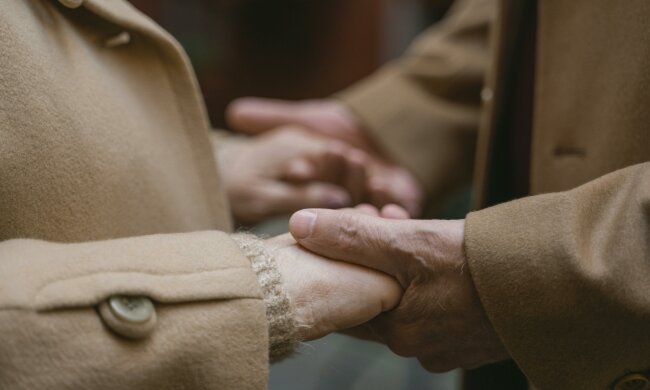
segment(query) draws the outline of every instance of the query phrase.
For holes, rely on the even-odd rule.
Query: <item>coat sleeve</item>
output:
[[[486,312],[511,355],[535,385],[542,389],[606,389],[616,380],[632,372],[645,372],[649,370],[650,321],[650,162],[616,171],[570,191],[533,196],[469,214],[467,218],[465,244],[470,270]]]
[[[475,142],[478,125],[483,81],[489,62],[488,36],[490,24],[496,15],[497,0],[458,0],[453,5],[445,19],[421,35],[403,57],[389,64],[367,79],[340,93],[337,97],[355,112],[380,148],[393,159],[411,170],[423,184],[427,192],[435,199],[454,187],[471,180]]]
[[[76,388],[99,389],[261,389],[266,388],[268,356],[268,328],[258,280],[249,260],[229,235],[221,232],[197,232],[137,237],[96,242],[63,244],[21,239],[0,242],[0,389],[69,389]],[[153,302],[153,312],[143,318],[124,316],[110,304],[118,297],[128,297]]]

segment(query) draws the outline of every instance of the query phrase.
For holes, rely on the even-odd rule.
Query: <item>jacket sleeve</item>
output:
[[[650,367],[648,348],[650,337],[650,162],[619,170],[570,191],[533,196],[469,214],[467,218],[465,244],[471,273],[486,312],[511,355],[535,385],[542,389],[606,389],[617,379],[631,372],[646,372]]]
[[[392,158],[411,170],[422,183],[430,196],[438,197],[454,187],[470,181],[472,172],[474,149],[479,118],[483,80],[489,62],[488,37],[489,27],[496,14],[497,0],[456,0],[445,19],[419,37],[403,57],[389,64],[367,79],[340,93],[337,97],[356,113],[379,147]]]
[[[0,389],[66,389],[70,388],[107,389],[211,389],[265,389],[268,370],[268,328],[258,280],[249,260],[229,235],[219,232],[197,232],[138,237],[86,243],[63,244],[21,239],[0,242]],[[137,311],[143,300],[153,302],[153,311]],[[121,297],[128,297],[121,312],[114,304]]]

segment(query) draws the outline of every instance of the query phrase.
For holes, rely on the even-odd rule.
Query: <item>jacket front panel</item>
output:
[[[14,3],[8,5],[13,12],[3,12],[0,18],[3,46],[0,77],[4,96],[0,101],[0,183],[0,214],[4,216],[0,229],[0,238],[28,237],[62,241],[79,241],[158,233],[230,228],[227,206],[219,188],[216,165],[209,146],[207,122],[187,60],[173,41],[129,6],[120,2],[87,1],[85,7],[68,9],[54,1]],[[125,14],[124,25],[118,24],[120,14]]]
[[[531,189],[533,194],[566,190],[576,187],[613,171],[650,160],[650,111],[648,107],[650,97],[650,2],[639,0],[621,2],[582,0],[578,1],[539,1],[538,57],[533,140],[532,148]]]

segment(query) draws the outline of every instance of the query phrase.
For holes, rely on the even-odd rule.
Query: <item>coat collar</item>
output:
[[[73,9],[77,9],[82,7],[101,18],[111,23],[119,26],[128,31],[139,33],[157,39],[161,39],[169,43],[175,44],[175,40],[165,31],[150,18],[138,10],[128,2],[124,0],[51,0],[61,4],[67,8]]]

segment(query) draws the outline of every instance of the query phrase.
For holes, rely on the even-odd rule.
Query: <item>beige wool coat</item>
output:
[[[178,43],[152,21],[123,0],[2,0],[0,7],[0,389],[265,389],[268,368],[268,334],[264,307],[256,277],[247,259],[227,233],[232,226],[209,140],[207,117],[191,66]],[[107,301],[114,296],[145,297],[153,302],[155,311],[145,322],[126,321],[107,307]]]
[[[189,63],[173,39],[122,0],[5,0],[0,11],[0,377],[0,389],[81,388],[106,389],[179,388],[257,389],[266,387],[267,328],[257,280],[245,256],[226,233],[230,226],[208,137],[207,120]],[[545,389],[598,389],[647,381],[650,309],[648,282],[649,156],[648,119],[649,6],[646,1],[540,0],[530,192],[533,196],[473,213],[468,217],[466,246],[471,272],[488,315],[515,360],[536,386]],[[387,151],[415,171],[432,194],[442,193],[470,175],[473,159],[477,205],[483,205],[489,168],[503,102],[504,81],[509,79],[508,37],[517,36],[518,2],[503,0],[493,14],[487,0],[460,0],[457,15],[438,28],[437,38],[420,40],[411,55],[349,94],[347,101],[367,123]],[[141,323],[126,322],[107,309],[107,300],[117,295],[150,297],[157,313]],[[484,44],[491,14],[496,18],[492,46]],[[485,68],[489,68],[481,113],[479,96]]]
[[[529,0],[458,0],[443,23],[427,32],[404,57],[362,83],[338,96],[359,115],[384,151],[416,173],[435,201],[473,176],[475,211],[467,216],[465,246],[471,273],[486,311],[512,357],[534,385],[542,389],[650,389],[650,95],[650,2],[643,0],[539,0],[536,5]],[[497,179],[506,184],[515,177],[496,177],[491,170],[501,156],[498,148],[522,135],[523,127],[504,137],[508,117],[516,116],[520,102],[533,97],[530,151],[512,162],[513,167],[528,166],[528,196],[487,209],[490,187]],[[530,27],[531,9],[536,12],[536,38],[528,69],[534,65],[534,95],[508,100],[517,73],[523,71],[514,66],[515,48]]]

